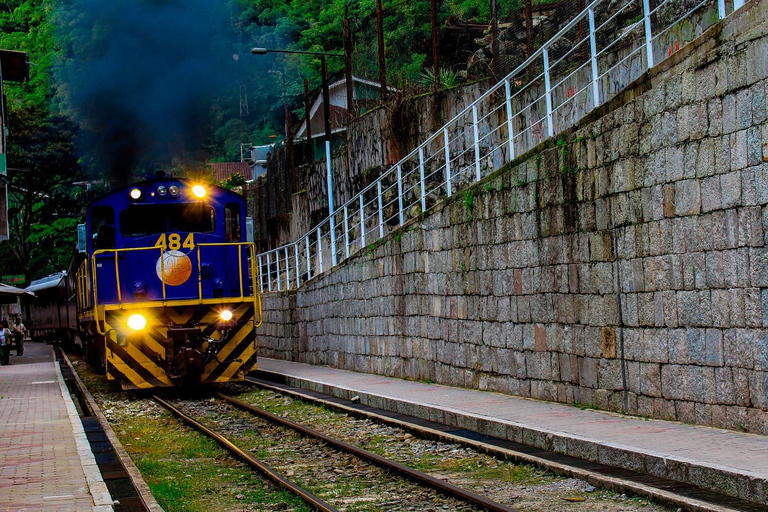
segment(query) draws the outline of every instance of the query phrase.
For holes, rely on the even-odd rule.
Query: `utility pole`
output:
[[[440,80],[439,75],[439,56],[438,47],[439,49],[438,33],[437,0],[431,0],[431,9],[430,14],[431,18],[432,38],[433,76],[434,74],[434,91],[437,92]]]
[[[383,11],[382,0],[376,0],[377,33],[378,49],[379,77],[381,89],[381,96],[383,100],[387,94],[386,71],[385,54],[383,32]]]
[[[304,86],[305,94],[304,92],[305,104],[305,115],[306,129],[307,159],[308,163],[312,163],[314,160],[314,150],[312,138],[311,121],[311,105],[309,93],[309,86],[308,79],[304,79]]]
[[[492,53],[494,80],[499,80],[500,74],[500,57],[498,35],[497,1],[495,0],[491,0],[492,32]]]
[[[532,0],[525,0],[525,6],[524,10],[526,31],[526,59],[532,55],[533,51],[533,27]],[[529,65],[528,71],[529,79],[532,78],[532,70]]]
[[[351,69],[352,40],[348,17],[348,7],[345,5],[345,16],[343,22],[344,58],[345,75],[347,99],[347,122],[349,126],[355,115],[354,106],[354,95],[353,81]]]

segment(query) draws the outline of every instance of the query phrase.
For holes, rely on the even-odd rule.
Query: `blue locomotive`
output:
[[[255,328],[261,324],[261,307],[254,245],[245,235],[251,232],[244,197],[229,190],[159,173],[153,178],[106,194],[88,205],[85,225],[81,227],[79,247],[86,257],[76,274],[78,321],[87,359],[105,367],[108,378],[118,380],[125,390],[241,380],[255,364],[256,348]]]

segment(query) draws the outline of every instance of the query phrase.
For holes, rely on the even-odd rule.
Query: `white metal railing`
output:
[[[582,117],[617,94],[633,80],[727,15],[743,5],[743,0],[629,0],[622,6],[612,6],[611,0],[595,0],[524,62],[457,115],[374,182],[338,208],[331,207],[332,214],[298,240],[257,255],[262,292],[294,289],[379,239],[443,199],[488,175],[545,140],[576,124]]]

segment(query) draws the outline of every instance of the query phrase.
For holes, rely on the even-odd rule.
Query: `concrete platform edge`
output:
[[[360,402],[376,408],[409,415],[459,428],[476,431],[485,434],[612,466],[649,474],[695,485],[700,487],[755,503],[764,504],[768,502],[768,481],[751,475],[735,473],[719,467],[697,465],[693,462],[636,451],[632,451],[620,446],[612,446],[558,432],[549,432],[460,411],[443,409],[390,396],[376,395],[307,378],[280,374],[289,385],[349,400],[354,396],[359,396]],[[695,510],[718,510],[709,508],[691,508]],[[267,370],[258,369],[262,372],[271,373]]]
[[[148,510],[152,512],[164,512],[164,510],[158,503],[152,494],[141,473],[132,460],[130,456],[121,443],[112,429],[109,423],[85,385],[66,354],[62,354],[72,369],[77,384],[84,396],[92,413],[96,416],[104,431],[111,443],[118,457],[128,473],[142,501]]]
[[[59,362],[54,360],[55,372],[70,422],[82,467],[94,505],[93,512],[105,512],[114,510],[113,506],[114,502],[99,469],[89,443],[76,408],[64,381]]]

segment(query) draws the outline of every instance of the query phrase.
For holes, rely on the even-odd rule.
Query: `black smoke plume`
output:
[[[229,9],[226,0],[71,0],[60,4],[58,41],[67,57],[59,72],[60,92],[67,106],[89,135],[84,144],[86,160],[104,169],[103,177],[125,184],[135,175],[169,165],[173,161],[189,161],[202,149],[210,130],[210,99],[231,93],[238,86],[234,79]]]

